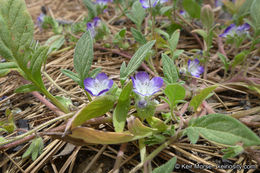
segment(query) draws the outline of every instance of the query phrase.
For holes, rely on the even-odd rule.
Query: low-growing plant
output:
[[[132,5],[130,10],[124,13],[134,24],[136,28],[131,28],[132,37],[140,46],[135,52],[128,63],[124,61],[120,66],[119,83],[111,79],[99,68],[91,70],[94,57],[94,40],[98,38],[96,34],[99,18],[97,18],[107,7],[108,0],[101,3],[94,3],[90,0],[83,0],[88,10],[91,22],[87,24],[86,31],[76,43],[73,60],[75,72],[67,69],[61,69],[62,73],[71,79],[81,87],[81,91],[85,93],[89,101],[80,109],[76,107],[76,111],[70,110],[71,100],[64,97],[52,95],[46,88],[42,78],[43,74],[48,75],[44,70],[48,55],[61,48],[65,40],[65,36],[58,32],[43,45],[33,39],[34,25],[23,0],[0,0],[0,55],[7,61],[0,64],[0,76],[4,76],[13,71],[17,71],[25,84],[16,89],[15,93],[39,92],[45,96],[62,112],[57,118],[42,124],[34,129],[23,134],[12,138],[4,136],[0,136],[0,147],[4,146],[32,134],[36,134],[29,147],[23,155],[23,159],[29,156],[34,160],[40,155],[44,146],[42,136],[50,135],[65,141],[76,144],[80,141],[81,145],[96,144],[120,144],[132,141],[138,141],[139,145],[141,162],[131,172],[137,171],[146,163],[150,161],[164,149],[171,144],[179,141],[186,136],[193,145],[202,138],[217,145],[225,147],[223,158],[235,157],[248,149],[260,145],[260,138],[250,129],[238,120],[227,114],[213,113],[208,110],[206,115],[199,116],[205,108],[206,100],[212,96],[214,91],[220,85],[205,86],[199,89],[190,84],[180,80],[179,71],[176,60],[181,58],[185,50],[177,49],[181,31],[177,29],[172,34],[168,33],[161,28],[156,28],[155,19],[156,15],[160,15],[159,11],[163,9],[163,14],[168,13],[171,8],[162,9],[165,1],[135,1]],[[198,33],[204,40],[203,54],[201,59],[189,58],[184,75],[188,77],[199,78],[204,71],[206,65],[211,59],[210,51],[213,45],[213,40],[217,36],[213,10],[209,5],[203,6],[199,14],[197,10],[201,4],[191,0],[184,0],[182,4],[185,9],[193,20],[200,20],[204,28],[193,30],[194,33]],[[254,30],[254,36],[251,40],[253,45],[249,51],[243,50],[235,55],[231,62],[224,54],[217,53],[224,65],[225,75],[230,70],[234,71],[235,67],[244,62],[246,58],[252,55],[250,51],[255,49],[255,45],[259,43],[260,23],[259,2],[254,0],[250,8],[250,18],[245,19]],[[109,117],[108,121],[113,125],[113,130],[109,131],[98,130],[89,126],[84,125],[87,121],[102,117]],[[68,120],[63,134],[57,133],[38,133],[43,128],[58,120]],[[153,57],[160,40],[165,51],[161,54],[162,60],[162,73],[159,73],[153,65]],[[123,28],[114,37],[113,43],[120,48],[126,49],[132,46],[125,42],[127,28]],[[15,128],[13,120],[13,114],[7,109],[8,122],[0,122],[0,130],[10,134]],[[153,170],[154,173],[161,172],[172,172],[177,159],[174,157],[165,164]],[[149,29],[151,35],[142,34],[143,21],[148,11],[153,18],[153,23]],[[184,119],[179,107],[184,103],[190,105],[185,108],[193,112],[189,119]],[[146,60],[154,72],[152,77],[146,72],[138,70],[141,65]],[[156,146],[154,151],[149,154],[145,148],[152,145]],[[235,27],[239,31],[233,31],[233,36],[241,38],[239,27]],[[245,38],[243,37],[236,46],[240,46]],[[169,109],[160,109],[164,103]],[[47,19],[51,22],[55,24],[55,19]],[[156,34],[162,35],[159,40]],[[108,113],[113,116],[103,116]]]

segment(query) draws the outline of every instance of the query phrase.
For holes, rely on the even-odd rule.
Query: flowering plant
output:
[[[258,109],[251,111],[245,110],[246,116],[240,112],[230,114],[230,109],[239,103],[225,105],[222,100],[226,98],[217,96],[224,90],[238,92],[242,95],[259,94],[259,79],[251,76],[257,75],[250,71],[250,77],[240,76],[240,70],[244,73],[258,67],[245,69],[256,55],[260,41],[259,1],[243,2],[250,6],[249,11],[243,11],[237,14],[238,18],[235,23],[241,23],[241,17],[245,19],[245,24],[238,26],[232,24],[220,35],[215,34],[221,29],[217,23],[217,15],[209,4],[201,4],[194,0],[184,0],[180,3],[163,0],[155,0],[128,2],[117,0],[115,5],[112,0],[83,1],[88,10],[88,15],[78,23],[63,27],[43,44],[34,40],[34,25],[23,0],[0,0],[0,53],[1,57],[0,70],[0,77],[7,76],[12,71],[16,71],[16,76],[25,84],[15,89],[15,93],[30,93],[36,97],[52,111],[55,117],[21,134],[12,132],[18,130],[15,124],[15,113],[5,108],[5,120],[0,122],[0,150],[4,150],[33,139],[22,157],[24,159],[31,155],[34,161],[38,155],[45,154],[50,150],[43,150],[45,136],[53,137],[77,145],[101,144],[105,145],[114,144],[121,144],[113,172],[119,171],[121,156],[125,143],[137,141],[141,162],[134,167],[130,172],[135,172],[142,168],[146,172],[152,172],[151,160],[167,147],[175,147],[174,150],[183,151],[176,145],[188,140],[188,145],[207,141],[207,145],[213,144],[223,148],[223,159],[234,157],[244,152],[249,153],[256,150],[260,144],[260,137],[244,124],[256,127],[260,125],[250,116],[246,115],[256,113]],[[68,86],[75,88],[80,97],[59,86],[58,82],[48,75],[50,69],[48,56],[58,56],[68,59],[73,56],[73,66],[68,63],[61,71],[65,80],[73,79]],[[228,37],[241,38],[245,41],[250,41],[250,44],[238,43],[244,47],[231,48],[230,52],[224,51],[230,48],[224,46],[221,41]],[[153,170],[156,172],[164,172],[169,173],[173,170],[177,157],[175,157],[167,163]],[[103,32],[107,28],[111,28],[111,34],[117,33],[117,40],[113,41],[115,37],[108,35],[102,41],[98,40],[100,28]],[[183,71],[187,73],[184,78],[179,76],[179,67],[186,66],[187,61],[187,67]],[[6,102],[10,97],[1,97],[10,93],[4,91],[0,96],[0,103]],[[49,18],[44,14],[37,19],[39,25]],[[180,9],[184,9],[190,20],[178,13]],[[185,39],[192,43],[197,41],[199,45],[182,44]],[[108,9],[107,14],[103,9],[115,6],[115,11]],[[60,91],[58,95],[54,90],[49,90],[53,86]],[[150,152],[147,148],[153,144],[154,150]],[[54,124],[59,126],[53,129],[43,130],[43,128],[53,128]],[[219,66],[218,55],[224,66]],[[198,46],[201,46],[199,53],[195,53]],[[69,56],[61,54],[69,50]],[[224,112],[226,106],[228,111],[224,114],[215,112]],[[53,19],[52,23],[55,25],[59,22]],[[106,67],[100,66],[106,60]],[[121,27],[128,23],[131,27]],[[23,167],[16,164],[24,173]],[[127,42],[127,46],[118,46]],[[81,148],[77,147],[75,155]],[[217,84],[218,80],[222,80],[221,84]],[[240,8],[241,11],[249,8]],[[192,31],[191,28],[199,28]],[[215,80],[210,81],[216,76]],[[223,67],[225,71],[223,76]]]

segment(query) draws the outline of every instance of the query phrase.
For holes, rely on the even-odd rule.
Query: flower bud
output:
[[[214,13],[210,5],[204,5],[201,10],[201,20],[205,28],[209,29],[213,26],[214,22]]]

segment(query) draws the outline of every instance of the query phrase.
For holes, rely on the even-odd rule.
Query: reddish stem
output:
[[[118,152],[116,159],[116,161],[114,165],[113,172],[114,173],[118,173],[119,172],[120,164],[123,158],[124,154],[125,151],[127,147],[127,143],[123,143],[122,145],[121,143],[120,150]]]

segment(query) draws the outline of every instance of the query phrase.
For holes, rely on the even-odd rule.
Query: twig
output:
[[[31,130],[21,135],[15,137],[11,139],[3,141],[4,142],[0,142],[0,148],[7,144],[11,143],[24,138],[34,133],[39,131],[40,130],[53,123],[57,121],[66,119],[72,116],[75,113],[71,112],[73,113],[65,114],[56,118],[50,120],[46,122]]]
[[[12,163],[13,162],[16,166],[21,172],[25,173],[25,171],[12,159],[4,150],[4,154],[8,157],[9,161],[10,159]]]
[[[83,173],[87,173],[88,171],[91,167],[96,161],[100,156],[106,148],[107,146],[108,145],[104,145],[95,156],[88,165],[83,171]]]

